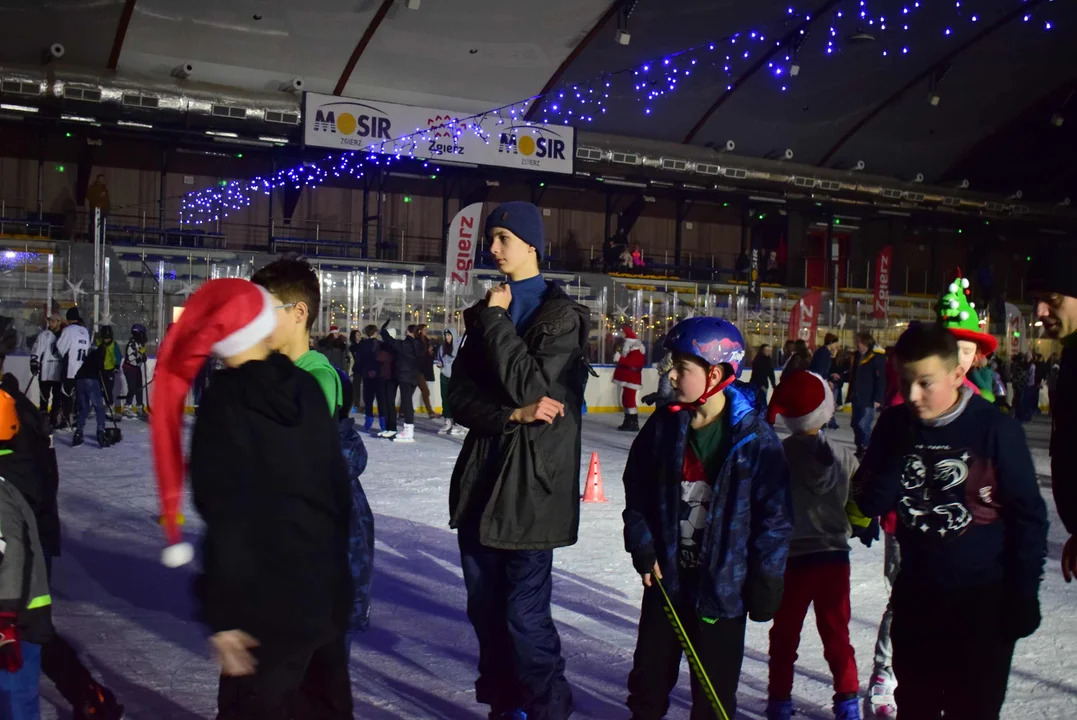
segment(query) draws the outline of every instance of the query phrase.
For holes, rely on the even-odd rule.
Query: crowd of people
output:
[[[691,657],[693,718],[735,718],[748,621],[770,622],[767,720],[792,718],[795,668],[807,610],[813,605],[834,687],[834,718],[860,720],[862,708],[877,716],[999,718],[1016,643],[1040,626],[1039,588],[1047,552],[1047,514],[1021,427],[998,404],[986,361],[998,345],[965,310],[968,283],[958,277],[940,298],[937,323],[911,326],[887,353],[861,332],[846,366],[834,335],[813,352],[805,345],[756,352],[751,383],[739,381],[748,345],[735,325],[715,317],[682,320],[666,335],[659,390],[643,399],[659,408],[640,429],[636,405],[644,349],[629,331],[617,359],[626,431],[636,432],[625,467],[624,541],[644,589],[626,702],[636,720],[664,718],[685,652]],[[541,211],[529,202],[497,206],[485,223],[490,250],[507,280],[465,313],[466,336],[433,342],[424,326],[409,327],[402,338],[371,324],[346,342],[336,328],[312,349],[311,331],[320,302],[317,273],[303,260],[279,259],[246,279],[211,280],[194,294],[163,342],[157,360],[151,432],[168,566],[186,565],[195,555],[180,529],[185,466],[182,429],[185,399],[212,357],[223,363],[202,392],[190,441],[189,475],[195,507],[205,523],[193,596],[220,671],[219,720],[284,720],[353,717],[348,652],[370,621],[375,523],[361,483],[368,453],[351,411],[362,400],[366,430],[407,443],[413,436],[416,391],[432,417],[428,387],[440,367],[446,432],[466,435],[449,486],[449,525],[457,531],[468,616],[479,644],[475,698],[495,720],[568,719],[575,705],[551,608],[553,550],[577,543],[580,514],[581,419],[588,377],[589,311],[538,272],[545,248]],[[121,718],[123,710],[50,627],[47,561],[58,552],[57,477],[49,421],[5,377],[0,391],[0,477],[0,517],[8,550],[0,563],[0,703],[16,718],[32,718],[40,673],[62,654],[77,718]],[[850,633],[850,539],[870,545],[883,535],[888,606],[880,623],[868,695],[862,698]],[[67,378],[86,409],[103,407],[107,374],[133,356],[114,349],[110,332],[92,341],[75,312],[39,365],[58,355],[62,401]],[[1077,284],[1049,266],[1030,282],[1045,331],[1054,338],[1077,332]],[[1055,440],[1077,423],[1065,353],[1056,374]],[[834,443],[827,433],[843,390],[853,407],[854,450]],[[1056,500],[1067,529],[1077,530],[1077,493],[1055,472]],[[1065,579],[1077,571],[1077,543],[1071,538],[1062,554]],[[1055,467],[1073,452],[1053,441]],[[791,435],[780,441],[773,424],[781,417]],[[13,526],[29,544],[10,542]],[[396,393],[404,423],[396,426]]]

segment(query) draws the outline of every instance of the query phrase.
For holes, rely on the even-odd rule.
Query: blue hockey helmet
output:
[[[694,317],[682,321],[673,327],[664,344],[665,348],[672,352],[695,356],[710,366],[723,365],[723,381],[713,387],[709,387],[697,401],[690,404],[697,407],[732,383],[740,375],[742,364],[746,354],[744,340],[739,330],[731,323],[721,318],[705,317]]]

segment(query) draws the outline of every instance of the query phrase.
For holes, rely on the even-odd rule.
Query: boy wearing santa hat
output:
[[[206,524],[202,544],[202,570],[194,583],[199,619],[210,628],[211,642],[222,671],[218,697],[218,720],[287,720],[293,717],[352,718],[352,704],[345,636],[351,593],[347,554],[351,503],[349,482],[334,419],[326,412],[325,397],[317,381],[282,355],[271,354],[267,340],[277,327],[280,308],[267,291],[243,279],[211,280],[189,299],[184,312],[166,336],[158,357],[151,431],[162,507],[162,520],[170,544],[162,559],[173,568],[191,560],[191,547],[180,541],[179,523],[184,463],[180,436],[185,399],[194,378],[209,356],[221,358],[224,364],[201,399],[191,443],[190,470],[194,504]]]
[[[637,395],[642,383],[642,370],[647,361],[643,349],[643,345],[631,326],[625,326],[623,330],[625,335],[621,349],[614,356],[615,368],[613,382],[622,389],[621,402],[624,412],[624,423],[616,429],[623,431],[639,431],[638,416]]]
[[[784,593],[770,633],[768,706],[767,720],[787,720],[793,715],[792,696],[795,663],[805,616],[810,605],[814,605],[816,620],[834,682],[834,715],[837,720],[859,720],[857,667],[849,636],[850,608],[849,522],[845,510],[851,477],[859,466],[853,451],[833,445],[819,432],[832,416],[835,403],[828,383],[816,373],[800,370],[784,375],[769,404],[768,421],[773,423],[780,414],[793,435],[781,442],[790,468],[790,491],[794,515],[794,526],[784,578]]]

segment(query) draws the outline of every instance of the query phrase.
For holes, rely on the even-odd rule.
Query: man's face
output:
[[[48,330],[55,332],[62,327],[62,323],[59,318],[49,318],[48,323]]]
[[[902,395],[906,403],[921,420],[929,420],[939,417],[956,403],[958,395],[958,389],[962,384],[965,372],[958,363],[947,361],[938,356],[932,356],[919,361],[899,364],[899,372]]]
[[[836,357],[838,353],[839,347],[839,342],[836,341],[827,346],[830,354],[832,358]]]
[[[1065,337],[1077,330],[1077,298],[1054,293],[1034,294],[1034,310],[1037,320],[1042,321],[1044,333],[1051,338],[1060,338]]]
[[[502,273],[511,276],[525,268],[530,258],[535,252],[534,248],[507,229],[498,227],[491,229],[490,251]]]
[[[861,353],[867,353],[868,349],[867,345],[858,340],[856,344],[857,351]]]

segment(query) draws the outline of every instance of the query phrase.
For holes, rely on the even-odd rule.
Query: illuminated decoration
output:
[[[534,104],[544,124],[582,125],[605,113],[610,97],[636,99],[642,116],[652,116],[663,98],[684,87],[697,92],[708,91],[720,74],[729,93],[734,89],[733,80],[777,46],[781,51],[767,62],[768,73],[780,91],[786,91],[792,81],[810,69],[801,50],[811,33],[803,28],[786,44],[780,39],[812,19],[811,11],[788,6],[768,23],[590,79],[560,86],[544,93],[465,117],[445,117],[409,134],[363,147],[363,152],[350,152],[280,171],[273,175],[187,193],[180,210],[180,224],[212,222],[249,206],[253,196],[289,186],[298,189],[317,186],[332,177],[361,179],[365,165],[388,167],[394,161],[420,162],[427,169],[430,162],[414,158],[420,144],[458,140],[469,132],[490,144],[492,135],[487,126],[536,127],[524,118]],[[831,11],[822,57],[840,55],[847,45],[875,42],[883,56],[898,59],[911,53],[909,35],[928,6],[928,0],[852,0]],[[977,9],[983,0],[952,0],[946,4],[946,17],[937,32],[946,39],[963,38],[984,18]],[[1043,0],[1011,0],[1030,7],[1021,20],[1034,25],[1034,10]],[[1035,19],[1042,31],[1053,31],[1053,21]]]

